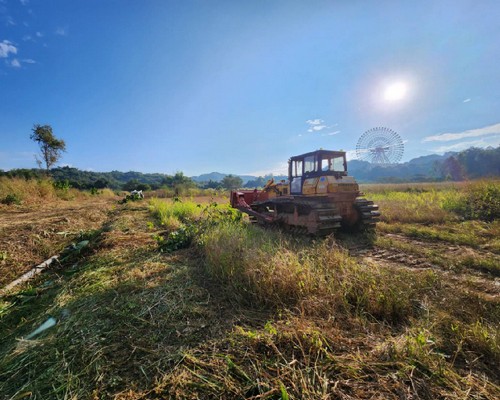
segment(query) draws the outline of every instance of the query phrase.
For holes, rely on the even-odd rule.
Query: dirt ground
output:
[[[117,199],[95,197],[76,201],[59,201],[40,206],[35,208],[4,206],[0,209],[0,287],[4,286],[43,261],[63,250],[65,246],[69,245],[87,232],[100,228],[106,220],[109,212],[116,203]]]

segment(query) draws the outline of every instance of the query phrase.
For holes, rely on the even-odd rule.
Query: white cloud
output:
[[[306,120],[306,122],[309,126],[307,130],[307,132],[313,133],[314,132],[319,132],[325,129],[332,128],[338,125],[339,124],[329,125],[331,126],[324,124],[324,120],[320,119],[308,119],[310,120]]]
[[[464,103],[470,102],[471,100],[471,98],[466,98],[468,99],[464,99],[463,102]]]
[[[32,40],[32,36],[30,35],[24,35],[22,39],[24,41],[28,41]]]
[[[336,130],[338,131],[334,131],[329,133],[322,134],[322,136],[332,136],[337,134],[341,132],[340,130]]]
[[[7,40],[3,40],[0,44],[0,58],[8,58],[10,53],[15,54],[17,54],[17,49],[16,47],[12,45],[12,43]]]
[[[29,2],[29,0],[20,0],[20,3],[24,6],[26,6]]]
[[[35,64],[36,62],[35,60],[31,59],[23,59],[22,62],[29,64]]]
[[[21,65],[18,59],[14,58],[11,62],[10,64],[12,67],[19,68],[21,67]]]
[[[67,34],[67,28],[59,27],[58,27],[55,32],[56,35],[62,36],[66,36]]]
[[[35,33],[36,36],[40,38],[43,37],[43,33],[42,33],[38,31]]]
[[[306,123],[310,125],[319,125],[323,123],[324,121],[320,119],[309,119],[311,120],[307,120]]]
[[[480,139],[478,140],[462,142],[448,145],[441,146],[432,150],[433,152],[440,153],[445,153],[451,151],[461,151],[471,147],[479,147],[483,148],[491,146],[496,147],[500,145],[500,135],[495,135],[489,137]]]
[[[495,124],[487,126],[482,128],[474,129],[456,133],[445,133],[432,136],[425,137],[421,142],[440,141],[450,141],[459,140],[464,138],[479,137],[494,134],[500,134],[500,123]]]

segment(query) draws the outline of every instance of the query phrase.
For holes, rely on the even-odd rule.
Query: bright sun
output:
[[[400,100],[404,98],[407,92],[407,85],[403,82],[397,82],[390,85],[385,88],[383,96],[385,100],[390,101],[396,101]]]

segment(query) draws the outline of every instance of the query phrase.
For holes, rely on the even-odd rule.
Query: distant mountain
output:
[[[499,168],[500,160],[500,147],[496,149],[492,148],[483,149],[473,148],[460,152],[449,152],[442,155],[435,154],[417,157],[405,163],[384,165],[374,164],[359,160],[352,160],[348,162],[348,171],[350,175],[355,177],[358,182],[363,183],[388,182],[412,182],[437,181],[447,179],[461,180],[467,177],[472,178],[491,176],[500,176]],[[271,176],[260,177],[245,175],[238,175],[242,178],[245,187],[263,187]],[[220,182],[227,174],[215,172],[206,174],[191,178],[198,182],[206,182],[210,180]],[[274,176],[275,180],[287,179],[287,176]]]
[[[211,180],[215,182],[221,182],[224,178],[225,177],[231,174],[226,174],[217,172],[212,172],[210,173],[202,174],[198,176],[192,176],[191,179],[196,182],[199,183],[208,182]],[[253,180],[257,178],[257,177],[249,175],[242,175],[232,174],[231,175],[240,177],[243,181],[244,184],[251,180]]]
[[[355,177],[357,181],[362,183],[377,182],[391,182],[414,181],[426,181],[439,179],[440,174],[438,165],[443,162],[448,158],[457,153],[447,153],[443,155],[431,155],[418,157],[407,162],[398,164],[389,164],[385,165],[377,164],[372,164],[366,161],[352,160],[348,163],[348,168],[349,174]]]
[[[458,154],[457,152],[448,152],[442,155],[431,154],[433,155],[422,156],[415,158],[407,162],[408,164],[413,165],[424,165],[438,161],[442,161],[446,159],[451,156]]]

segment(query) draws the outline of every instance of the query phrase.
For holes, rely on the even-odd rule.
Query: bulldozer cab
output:
[[[320,150],[292,157],[289,159],[289,171],[290,193],[293,195],[301,195],[305,179],[328,176],[333,176],[338,179],[347,175],[347,165],[345,152],[340,151]]]

